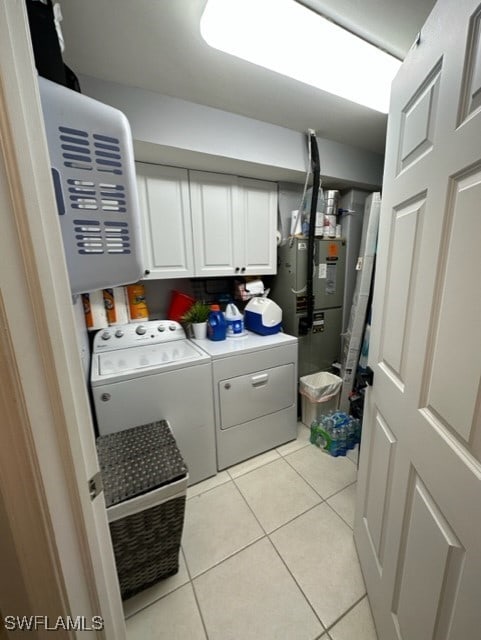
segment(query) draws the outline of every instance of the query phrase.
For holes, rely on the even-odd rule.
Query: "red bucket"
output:
[[[173,320],[179,322],[181,321],[181,317],[187,312],[194,303],[195,299],[190,296],[179,291],[173,290],[171,294],[171,299],[167,317],[169,320]]]

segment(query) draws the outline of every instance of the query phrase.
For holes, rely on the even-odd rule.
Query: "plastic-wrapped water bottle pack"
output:
[[[347,451],[354,448],[360,441],[361,425],[359,420],[341,411],[331,411],[312,422],[311,429],[310,442],[321,448],[334,457],[341,456],[345,456]]]

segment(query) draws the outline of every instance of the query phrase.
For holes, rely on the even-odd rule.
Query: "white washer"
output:
[[[216,474],[216,462],[211,367],[211,357],[194,343],[186,339],[185,332],[179,323],[171,321],[150,321],[139,324],[131,324],[114,327],[98,332],[94,338],[91,373],[91,388],[100,436],[132,427],[164,419],[169,422],[182,455],[189,469],[189,483],[193,484]]]
[[[245,336],[228,338],[222,341],[194,340],[212,359],[218,471],[296,438],[297,432],[297,338],[281,333],[265,336],[249,332]]]

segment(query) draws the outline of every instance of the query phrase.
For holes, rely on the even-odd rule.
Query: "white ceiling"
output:
[[[75,72],[119,83],[150,90],[243,115],[303,132],[311,127],[320,136],[381,153],[384,149],[386,116],[212,49],[203,40],[199,31],[199,22],[206,0],[60,0],[64,19],[62,25],[66,46],[64,59]],[[405,55],[434,4],[434,0],[301,0],[305,4],[401,58]],[[271,26],[275,30],[275,14]]]

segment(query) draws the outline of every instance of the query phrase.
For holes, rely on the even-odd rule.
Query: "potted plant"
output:
[[[192,326],[194,338],[201,339],[206,338],[207,324],[207,320],[210,309],[210,305],[200,301],[195,301],[188,311],[182,316],[182,320]]]

